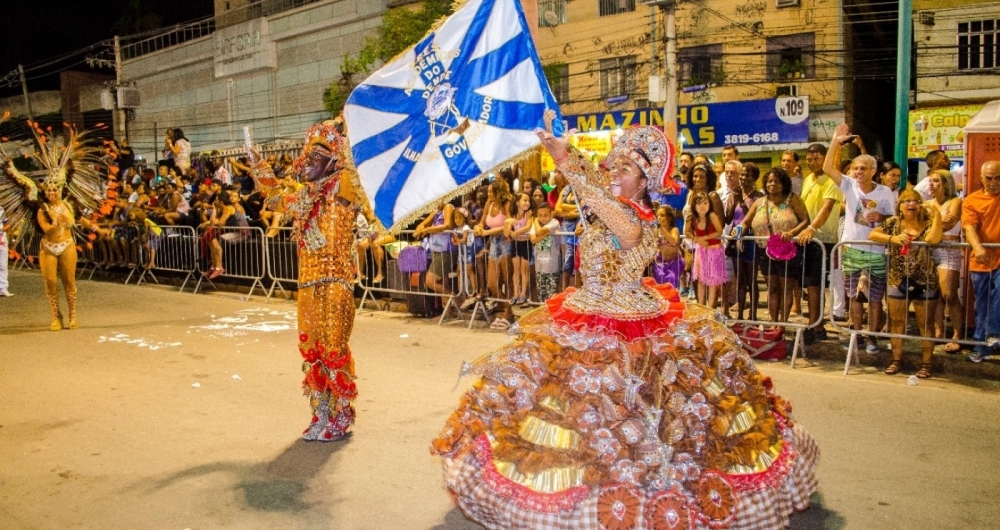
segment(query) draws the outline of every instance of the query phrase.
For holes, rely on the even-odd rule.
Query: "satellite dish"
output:
[[[548,10],[543,13],[543,17],[547,24],[553,27],[559,25],[559,18],[558,14],[550,10]]]

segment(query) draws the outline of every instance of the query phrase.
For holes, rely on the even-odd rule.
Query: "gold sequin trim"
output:
[[[496,468],[502,475],[514,482],[538,492],[547,493],[554,493],[582,485],[584,472],[582,468],[571,467],[551,468],[538,473],[525,475],[519,472],[511,462],[495,461]]]
[[[757,417],[751,406],[748,404],[744,404],[739,411],[735,413],[732,422],[726,436],[744,433],[752,427],[756,421]]]
[[[527,416],[521,423],[519,434],[523,439],[537,445],[562,449],[576,449],[581,442],[581,436],[574,431],[549,423],[534,416]]]
[[[546,396],[539,401],[540,405],[560,414],[565,414],[568,409],[568,403],[552,396]]]

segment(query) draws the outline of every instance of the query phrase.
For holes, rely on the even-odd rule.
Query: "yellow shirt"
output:
[[[842,192],[829,176],[823,174],[818,177],[814,174],[804,177],[801,196],[811,220],[815,219],[822,207],[825,199],[833,199],[835,203],[825,223],[816,231],[815,238],[825,243],[835,244],[838,240],[838,229],[840,206],[844,201]]]

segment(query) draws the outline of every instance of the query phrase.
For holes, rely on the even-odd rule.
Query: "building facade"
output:
[[[386,0],[282,0],[264,1],[216,0],[216,18],[185,28],[177,28],[178,35],[162,34],[123,46],[123,81],[139,90],[141,103],[130,112],[129,136],[137,153],[149,160],[157,159],[166,127],[181,127],[196,152],[240,146],[245,126],[252,127],[255,141],[263,143],[298,138],[309,125],[330,116],[324,107],[323,94],[330,84],[341,76],[340,65],[344,56],[356,54],[363,46],[365,37],[381,24]]]
[[[804,149],[809,142],[828,140],[834,127],[845,120],[842,2],[822,2],[818,0],[680,1],[676,5],[678,112],[678,134],[684,150],[717,154],[725,144],[734,144],[768,166],[786,149]],[[583,124],[595,123],[599,129],[643,122],[662,123],[663,92],[655,85],[665,72],[664,15],[660,10],[636,0],[537,0],[539,53],[564,114]],[[755,128],[751,122],[761,121],[757,112],[770,106],[772,118],[789,118],[785,135],[773,128]],[[630,114],[634,121],[624,120]]]
[[[929,150],[938,149],[946,151],[952,160],[960,164],[964,156],[964,136],[962,128],[988,101],[1000,99],[1000,2],[979,0],[915,0],[913,7],[916,93],[915,106],[910,112],[909,146],[908,150],[911,160],[921,160]],[[921,166],[922,174],[926,166]]]

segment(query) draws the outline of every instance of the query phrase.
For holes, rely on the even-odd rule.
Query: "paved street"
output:
[[[443,490],[439,462],[428,453],[429,444],[461,394],[455,383],[460,364],[504,343],[505,335],[386,313],[360,313],[351,345],[357,360],[360,395],[355,433],[348,441],[329,445],[304,443],[296,437],[308,420],[307,401],[300,395],[293,302],[242,301],[232,294],[193,295],[162,288],[80,281],[80,330],[48,332],[50,317],[37,272],[11,272],[13,298],[0,300],[0,526],[4,529],[411,529],[478,529],[464,518]],[[961,382],[932,380],[908,387],[905,377],[887,377],[871,370],[844,378],[837,363],[821,362],[792,370],[785,364],[764,364],[760,369],[774,378],[780,392],[794,403],[796,418],[810,429],[821,447],[820,491],[811,510],[792,519],[794,529],[905,529],[990,528],[1000,517],[1000,502],[994,492],[1000,472],[1000,422],[996,421],[1000,393]]]

